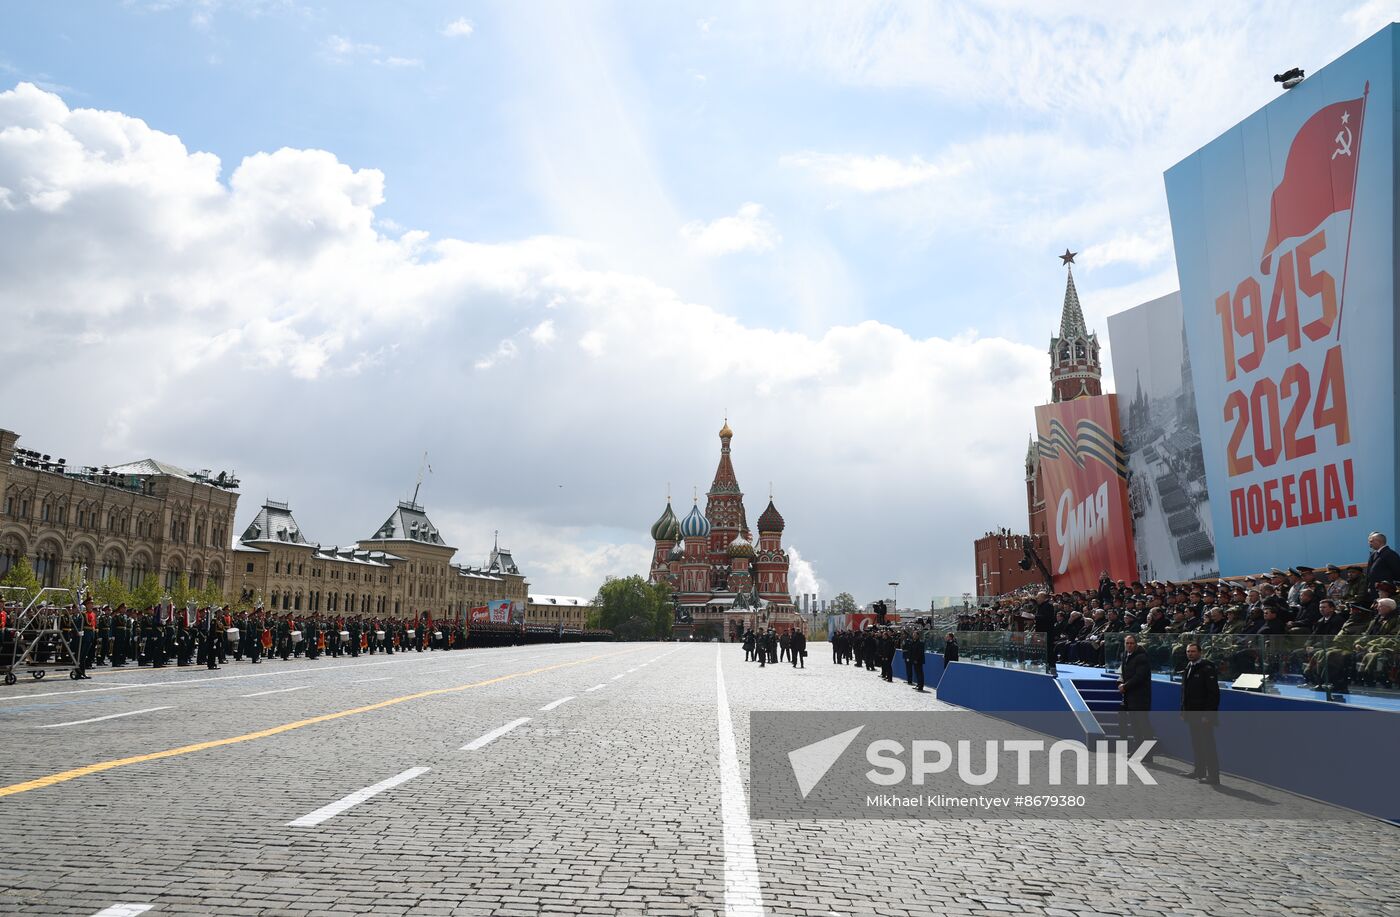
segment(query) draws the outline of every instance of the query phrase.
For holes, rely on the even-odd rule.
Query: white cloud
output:
[[[681,234],[694,252],[703,256],[717,256],[743,252],[764,252],[772,250],[781,240],[781,236],[766,216],[762,207],[758,203],[748,202],[741,205],[736,214],[719,218],[711,222],[693,221],[681,227]]]
[[[355,42],[341,35],[334,34],[327,37],[323,43],[323,50],[329,57],[339,60],[361,55],[377,54],[380,50],[379,46],[371,43],[365,43]]]
[[[471,36],[475,30],[474,24],[464,17],[460,17],[447,23],[441,30],[440,34],[446,37],[453,38],[463,38]]]
[[[417,69],[423,67],[423,61],[418,58],[394,54],[381,54],[383,49],[377,44],[366,42],[357,42],[338,34],[334,34],[323,40],[322,49],[324,57],[334,63],[343,64],[356,59],[366,60],[376,66],[394,69]]]
[[[714,434],[726,406],[736,433],[735,462],[753,516],[770,479],[803,563],[854,570],[840,585],[860,595],[892,577],[908,584],[909,596],[969,583],[965,534],[1024,512],[1014,486],[1033,405],[1045,389],[1042,349],[977,335],[917,338],[874,320],[803,334],[743,322],[644,277],[596,266],[587,246],[551,236],[488,245],[409,230],[390,238],[375,228],[385,177],[374,169],[352,169],[327,151],[285,149],[248,156],[225,175],[219,159],[121,113],[68,108],[56,95],[23,84],[0,95],[0,187],[10,190],[0,232],[0,300],[10,304],[0,342],[0,390],[11,425],[36,447],[101,461],[151,454],[191,467],[232,466],[244,477],[243,517],[263,492],[291,495],[303,525],[325,544],[365,536],[410,488],[422,449],[455,458],[436,467],[428,504],[436,519],[470,519],[457,541],[464,551],[488,545],[486,526],[512,532],[516,554],[538,591],[591,595],[605,574],[645,571],[647,527],[660,511],[667,480],[679,491],[708,485],[719,446]],[[880,531],[881,539],[851,539],[851,532]],[[46,397],[25,396],[42,376]],[[558,340],[578,342],[576,348],[534,346]],[[888,543],[909,547],[892,560]]]
[[[599,330],[591,330],[582,335],[579,341],[579,348],[590,356],[596,358],[603,355],[606,345],[606,335]]]
[[[530,333],[530,337],[538,344],[543,346],[547,346],[553,343],[556,338],[556,334],[553,320],[547,319],[538,324]]]
[[[1128,263],[1142,267],[1160,263],[1172,255],[1172,240],[1169,223],[1161,222],[1151,225],[1139,231],[1120,231],[1105,241],[1086,247],[1083,253],[1085,262],[1097,268],[1119,263]]]
[[[827,184],[862,192],[877,192],[902,189],[965,173],[971,164],[962,158],[946,163],[931,163],[918,156],[903,160],[884,155],[855,155],[808,152],[784,155],[780,162],[785,166],[809,170],[821,181]]]
[[[519,348],[513,340],[505,339],[499,342],[495,350],[490,354],[476,361],[473,366],[479,370],[487,370],[506,360],[514,359],[519,354]]]

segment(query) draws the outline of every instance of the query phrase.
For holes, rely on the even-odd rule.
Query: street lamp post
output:
[[[893,591],[892,595],[892,599],[894,606],[893,613],[897,615],[898,614],[897,593],[898,582],[891,582],[887,584],[892,587]]]

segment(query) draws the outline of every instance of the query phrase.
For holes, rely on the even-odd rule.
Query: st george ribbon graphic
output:
[[[1049,526],[1051,566],[1056,590],[1093,589],[1104,572],[1117,581],[1135,579],[1137,571],[1127,487],[1127,462],[1119,431],[1116,395],[1099,395],[1039,406],[1035,408],[1040,459],[1042,464]]]

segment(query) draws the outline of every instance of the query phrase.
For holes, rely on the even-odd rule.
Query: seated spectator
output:
[[[1337,634],[1341,629],[1345,619],[1339,612],[1335,603],[1329,599],[1319,603],[1320,616],[1310,633],[1320,636],[1328,636]]]
[[[1319,601],[1312,587],[1306,586],[1299,590],[1297,596],[1298,600],[1295,606],[1291,609],[1292,613],[1288,629],[1289,633],[1311,633],[1320,616]]]

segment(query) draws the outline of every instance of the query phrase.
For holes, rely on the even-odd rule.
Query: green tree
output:
[[[108,605],[114,609],[123,604],[130,604],[130,593],[124,584],[112,574],[92,586],[92,594],[95,602],[101,605]]]
[[[222,607],[225,603],[225,597],[222,590],[210,579],[206,579],[205,585],[194,593],[194,599],[200,605],[206,607]]]
[[[66,603],[75,603],[79,601],[80,592],[84,584],[81,568],[75,563],[70,565],[66,574],[59,582],[59,587],[67,590],[68,595],[59,600]]]
[[[25,590],[23,602],[27,605],[36,596],[42,587],[27,559],[21,556],[0,581],[0,586],[17,587]]]
[[[141,583],[131,592],[129,604],[140,611],[158,605],[165,594],[155,573],[149,573]]]
[[[636,575],[623,578],[610,578],[603,584],[593,602],[594,610],[589,617],[589,627],[609,629],[620,639],[627,640],[647,639],[669,635],[673,613],[668,589],[664,584],[654,585]]]
[[[847,592],[840,592],[832,601],[830,607],[830,613],[838,615],[845,615],[857,613],[859,609],[853,596]]]
[[[196,595],[190,587],[187,574],[181,573],[177,579],[175,586],[168,591],[176,608],[183,610]]]

